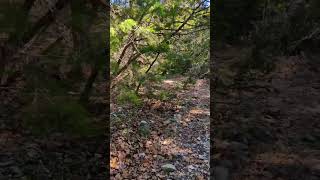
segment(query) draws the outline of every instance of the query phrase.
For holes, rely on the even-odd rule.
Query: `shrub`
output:
[[[158,97],[161,101],[165,101],[169,99],[170,97],[170,93],[166,91],[161,91],[158,96]]]
[[[124,89],[122,89],[117,99],[119,103],[124,104],[132,104],[136,106],[140,106],[142,104],[142,100],[140,98],[134,90]]]
[[[48,134],[56,132],[61,132],[73,135],[89,135],[95,133],[95,129],[90,121],[90,117],[89,114],[84,107],[77,103],[78,102],[73,100],[62,98],[43,98],[43,97],[33,101],[23,109],[24,126],[30,129],[32,133],[40,135]]]

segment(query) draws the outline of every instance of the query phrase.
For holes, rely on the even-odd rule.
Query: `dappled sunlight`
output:
[[[164,80],[163,82],[164,84],[173,85],[177,84],[177,82],[173,80],[167,79],[169,80]]]
[[[139,112],[130,118],[130,122],[125,120],[126,124],[119,127],[121,130],[111,134],[116,139],[112,139],[111,158],[110,164],[111,168],[111,175],[128,178],[134,174],[140,177],[145,177],[145,174],[155,175],[159,179],[164,179],[171,176],[163,170],[162,166],[168,164],[173,165],[176,169],[174,174],[174,178],[183,179],[186,177],[193,177],[195,172],[202,174],[205,178],[209,173],[209,123],[209,89],[208,82],[203,80],[198,80],[197,85],[193,84],[184,89],[180,89],[183,85],[185,78],[180,76],[162,81],[158,88],[152,92],[157,96],[164,91],[166,93],[176,92],[177,97],[169,98],[165,101],[155,98],[145,100],[143,107]],[[144,120],[151,130],[148,135],[144,136],[139,133],[139,123]],[[126,114],[127,110],[124,108],[116,113],[122,114]],[[133,129],[128,132],[127,129]]]
[[[179,123],[180,123],[184,126],[188,126],[192,121],[196,121],[209,119],[210,111],[209,109],[197,108],[193,108],[187,112],[179,121]]]
[[[202,87],[207,85],[207,82],[203,80],[198,80],[195,85],[196,88]]]
[[[170,138],[168,139],[162,140],[161,143],[163,145],[167,145],[172,144],[173,140]]]
[[[163,84],[161,86],[162,88],[167,89],[167,90],[176,88],[182,86],[183,82],[185,79],[185,77],[175,77],[177,78],[172,78],[163,80],[162,82]]]
[[[124,178],[130,177],[133,173],[143,177],[145,173],[154,174],[160,179],[169,178],[168,174],[163,170],[162,166],[168,164],[172,165],[176,168],[175,177],[184,179],[187,176],[193,176],[195,172],[203,172],[204,176],[208,175],[209,163],[209,137],[208,133],[209,121],[209,117],[210,113],[207,104],[207,99],[197,98],[201,95],[206,95],[208,97],[209,91],[203,89],[204,84],[196,89],[191,88],[186,91],[184,96],[189,96],[196,91],[202,91],[201,94],[197,93],[191,96],[198,99],[195,101],[189,98],[181,98],[186,102],[178,102],[174,100],[164,102],[157,100],[149,100],[145,106],[150,109],[147,111],[142,111],[125,126],[132,124],[128,127],[133,129],[125,134],[123,130],[112,133],[112,137],[111,159],[110,163],[111,169],[111,174],[116,176],[119,174]],[[146,137],[139,135],[139,121],[144,120],[150,127],[150,134]],[[176,85],[180,82],[172,80],[167,80],[163,83],[171,87]],[[164,84],[161,88],[166,88]],[[137,171],[134,169],[138,167]]]
[[[200,97],[205,99],[207,98],[210,98],[210,95],[203,95]]]
[[[119,169],[119,163],[118,158],[114,157],[113,156],[110,160],[110,167],[114,169]]]
[[[150,137],[144,140],[129,143],[124,137],[119,137],[113,140],[114,144],[112,147],[110,160],[111,174],[115,174],[120,173],[124,176],[126,176],[128,171],[127,169],[130,163],[134,163],[140,166],[140,171],[143,172],[148,171],[152,171],[159,172],[161,176],[165,177],[165,173],[160,171],[161,165],[180,156],[182,161],[186,161],[188,163],[196,162],[200,163],[203,161],[198,159],[192,154],[195,154],[191,148],[181,147],[179,141],[178,143],[176,137],[172,137],[164,138],[158,135],[153,131]],[[128,159],[127,156],[133,157],[133,160]],[[134,148],[138,146],[140,148]],[[122,151],[126,149],[128,151]]]
[[[161,143],[163,146],[162,145],[161,150],[162,154],[174,155],[181,154],[185,154],[185,155],[193,152],[192,151],[190,148],[183,148],[179,146],[178,147],[178,142],[175,141],[171,139],[166,139],[161,142]]]
[[[210,111],[207,109],[192,109],[192,111],[191,109],[189,113],[192,115],[210,115]]]

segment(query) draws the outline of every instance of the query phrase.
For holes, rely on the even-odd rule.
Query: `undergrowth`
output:
[[[91,120],[90,113],[80,104],[76,101],[71,99],[67,99],[62,97],[47,97],[49,98],[42,97],[38,97],[25,107],[24,107],[22,111],[23,123],[24,126],[31,130],[31,132],[37,135],[46,135],[57,132],[65,133],[71,135],[75,135],[86,136],[95,135],[102,133],[97,126],[96,128]]]

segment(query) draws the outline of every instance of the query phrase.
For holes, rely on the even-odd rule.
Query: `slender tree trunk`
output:
[[[159,52],[158,52],[155,58],[148,68],[145,73],[145,75],[149,72],[154,64],[157,60],[160,54]],[[137,94],[141,86],[141,82],[140,81],[135,91]]]
[[[91,73],[88,79],[82,92],[80,96],[80,102],[84,104],[88,104],[87,103],[89,100],[90,95],[93,87],[93,85],[99,73],[99,67],[96,65],[95,65],[91,72]]]

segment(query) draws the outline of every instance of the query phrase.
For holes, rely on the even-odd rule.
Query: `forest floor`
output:
[[[217,59],[216,65],[221,79],[230,86],[216,86],[214,94],[215,107],[212,113],[214,118],[211,125],[214,132],[214,154],[210,159],[215,163],[214,172],[215,180],[275,180],[315,180],[320,178],[320,125],[319,121],[320,113],[320,66],[319,55],[282,57],[275,58],[275,69],[266,75],[253,70],[245,82],[238,80],[239,54],[245,54],[241,49],[231,47],[216,53]],[[111,142],[111,174],[114,179],[209,179],[209,86],[207,80],[198,80],[195,84],[184,89],[181,84],[183,78],[166,79],[159,89],[174,92],[175,95],[165,100],[146,99],[142,106],[134,108],[112,104]],[[39,138],[20,130],[18,117],[15,111],[20,108],[19,100],[16,96],[16,88],[1,88],[0,117],[0,178],[8,179],[105,179],[107,169],[103,164],[103,155],[105,151],[104,136],[78,139],[61,134],[53,134],[48,137]],[[140,133],[141,123],[147,125],[150,132],[146,137]],[[109,115],[102,113],[101,120]]]
[[[104,180],[107,175],[107,170],[105,162],[104,155],[107,149],[105,142],[106,136],[100,135],[89,137],[73,137],[69,135],[61,133],[52,133],[46,136],[35,136],[26,129],[21,126],[23,118],[20,113],[23,106],[19,91],[21,88],[21,83],[15,83],[15,86],[9,87],[0,87],[0,163],[0,179],[10,180],[33,179],[37,180],[48,179],[67,179],[82,180],[89,179]],[[102,113],[95,120],[103,120],[102,125],[105,125],[105,118],[108,114]],[[107,103],[102,106],[106,107]]]
[[[320,178],[320,124],[319,120],[320,114],[320,55],[306,56],[278,57],[273,59],[276,67],[268,74],[253,72],[243,81],[239,81],[237,63],[241,60],[238,56],[245,53],[242,48],[230,47],[216,53],[216,59],[217,69],[221,69],[220,78],[227,82],[234,82],[237,86],[217,87],[214,93],[215,110],[213,112],[214,119],[212,124],[215,135],[214,140],[215,144],[214,156],[210,159],[216,163],[214,170],[216,180],[225,180],[229,179],[240,180],[315,180]]]
[[[194,179],[200,180],[209,178],[209,113],[209,85],[207,80],[197,80],[195,84],[187,88],[176,88],[182,86],[182,82],[184,78],[180,77],[166,80],[159,86],[161,90],[173,92],[174,96],[166,100],[146,99],[143,106],[135,110],[114,105],[112,105],[112,117],[111,131],[112,135],[111,144],[111,174],[114,179]],[[142,121],[147,125],[150,132],[148,136],[143,136],[140,131]]]

